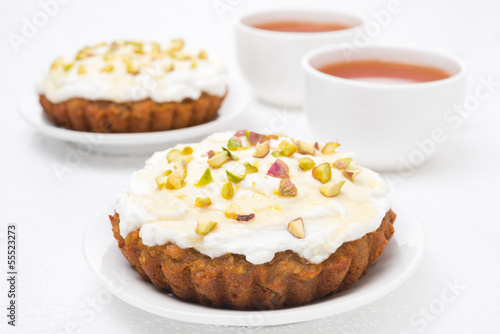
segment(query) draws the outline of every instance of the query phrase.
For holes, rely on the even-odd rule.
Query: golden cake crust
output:
[[[180,102],[170,102],[158,103],[149,99],[120,103],[105,101],[95,101],[79,98],[74,98],[58,103],[53,103],[47,99],[45,95],[39,95],[39,100],[44,112],[52,123],[58,126],[73,130],[80,131],[106,133],[131,133],[161,131],[184,128],[201,124],[211,121],[216,117],[225,96],[217,96],[204,93],[197,100],[187,99]]]
[[[370,265],[375,264],[393,235],[394,231],[393,224],[397,215],[390,209],[376,231],[367,234],[362,238],[342,244],[329,258],[318,264],[313,264],[291,251],[278,252],[272,261],[257,265],[248,262],[243,255],[229,254],[215,258],[211,258],[192,248],[182,249],[171,243],[159,246],[150,247],[143,244],[138,230],[129,233],[124,240],[120,234],[119,224],[120,219],[117,213],[109,217],[111,222],[114,235],[122,252],[129,262],[139,273],[144,280],[152,282],[159,289],[173,294],[182,299],[199,303],[207,306],[245,310],[264,310],[303,305],[331,294],[347,289],[368,271]]]

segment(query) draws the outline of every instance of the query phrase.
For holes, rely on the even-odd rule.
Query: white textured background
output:
[[[498,333],[500,326],[500,248],[497,243],[500,232],[499,206],[500,166],[500,86],[496,86],[493,94],[465,117],[457,129],[447,128],[448,139],[439,154],[404,180],[393,185],[392,197],[409,208],[419,218],[428,235],[428,246],[423,265],[411,279],[393,293],[367,306],[340,315],[300,324],[262,328],[234,328],[197,325],[169,320],[143,312],[109,295],[96,281],[85,265],[81,249],[82,236],[87,224],[115,198],[133,170],[141,168],[146,156],[111,156],[91,154],[71,162],[71,145],[37,135],[19,118],[17,106],[22,95],[31,90],[40,70],[61,53],[70,52],[90,43],[121,38],[167,39],[181,37],[194,46],[205,46],[208,51],[222,56],[233,71],[237,71],[233,45],[231,18],[248,9],[281,4],[302,3],[298,1],[231,0],[167,1],[94,1],[72,0],[63,5],[49,22],[15,51],[8,39],[9,33],[20,34],[24,19],[30,19],[43,8],[38,1],[14,1],[0,0],[0,273],[5,273],[6,225],[17,222],[19,228],[18,326],[14,329],[6,326],[5,311],[0,311],[0,332],[43,333],[119,333],[304,333],[373,333]],[[468,91],[472,95],[481,77],[500,81],[500,4],[490,0],[401,0],[403,11],[372,41],[416,45],[455,51],[467,61],[470,67]],[[385,8],[388,0],[310,1],[308,5],[355,11],[372,19],[371,11]],[[234,127],[265,127],[270,115],[278,111],[254,102],[246,115],[234,123]],[[437,305],[448,287],[447,281],[456,282],[465,287],[453,302],[446,303],[444,309],[424,316],[424,312]],[[5,310],[7,289],[4,274],[0,274],[0,310]],[[54,163],[73,165],[60,181],[53,170]],[[285,131],[298,135],[302,124],[300,115]]]

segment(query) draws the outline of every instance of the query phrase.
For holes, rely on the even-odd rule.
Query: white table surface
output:
[[[500,233],[498,213],[500,178],[500,130],[500,86],[465,119],[457,129],[447,127],[448,138],[437,155],[409,176],[385,175],[392,181],[391,197],[403,204],[417,216],[426,231],[428,246],[422,266],[405,284],[389,295],[371,304],[349,312],[315,321],[274,327],[242,328],[203,326],[171,320],[146,313],[113,297],[106,299],[107,291],[98,284],[84,262],[81,244],[86,225],[117,197],[132,171],[141,168],[147,155],[134,156],[84,155],[76,163],[70,158],[71,145],[38,135],[20,118],[17,107],[22,95],[31,90],[42,68],[58,55],[98,41],[125,38],[169,39],[182,36],[191,45],[205,45],[209,51],[223,56],[231,69],[237,73],[231,22],[235,15],[250,9],[269,6],[265,0],[145,1],[67,1],[42,28],[15,52],[8,39],[9,33],[20,33],[24,18],[30,18],[42,9],[37,1],[15,1],[0,0],[0,86],[2,104],[0,114],[0,272],[6,272],[6,225],[18,223],[18,314],[16,328],[6,325],[7,287],[4,275],[0,275],[0,322],[0,333],[220,333],[322,333],[328,331],[339,333],[498,333],[500,329],[500,250],[496,240]],[[500,81],[500,27],[498,2],[486,0],[423,0],[419,1],[401,0],[403,11],[372,41],[415,45],[453,50],[463,57],[470,66],[468,94],[472,94],[481,77]],[[259,129],[266,127],[271,117],[283,112],[253,101],[244,115],[230,127]],[[377,0],[331,1],[308,1],[309,5],[356,11],[370,19],[372,10],[384,8],[388,1]],[[298,110],[283,131],[300,136],[304,116]],[[56,163],[71,165],[70,171],[59,180],[53,169]],[[293,1],[274,1],[272,5],[289,4]],[[451,291],[450,285],[460,286]]]

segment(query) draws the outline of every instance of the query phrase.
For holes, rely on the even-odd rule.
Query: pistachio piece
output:
[[[197,183],[195,183],[196,188],[197,187],[201,187],[209,184],[213,182],[213,178],[212,177],[210,168],[207,168]]]
[[[222,147],[223,151],[227,152],[228,155],[230,159],[238,161],[236,160],[239,160],[239,158],[226,148],[223,147],[223,149]]]
[[[178,158],[182,156],[182,152],[180,150],[176,149],[172,149],[172,150],[168,152],[167,157],[167,161],[170,162],[174,161]]]
[[[283,179],[288,178],[289,178],[289,168],[287,164],[280,159],[278,158],[273,164],[270,168],[267,173],[267,175],[274,177]]]
[[[204,50],[200,50],[199,55],[198,53],[198,58],[202,59],[206,59],[208,58],[207,54]]]
[[[81,75],[86,74],[87,72],[85,66],[82,64],[81,63],[78,67],[78,74]]]
[[[184,46],[184,41],[181,39],[175,39],[177,40],[172,40],[171,44],[171,48],[175,51],[181,51]]]
[[[231,150],[238,150],[242,148],[242,144],[241,139],[236,137],[233,137],[229,139],[228,144],[228,149]]]
[[[243,215],[243,212],[241,208],[238,204],[234,203],[232,203],[225,211],[224,213],[227,218],[232,219],[237,219],[238,215]]]
[[[340,181],[336,183],[327,183],[320,186],[319,187],[320,193],[326,197],[332,197],[337,196],[340,192],[341,189],[345,182],[346,181]]]
[[[229,181],[231,181],[235,183],[237,183],[244,179],[245,177],[245,175],[241,175],[236,173],[229,172],[231,171],[226,170],[226,174]]]
[[[322,152],[324,154],[330,154],[335,153],[336,147],[337,149],[340,145],[339,143],[333,142],[329,142],[323,147]]]
[[[253,213],[246,215],[237,215],[236,220],[239,221],[248,221],[252,220],[255,216],[255,214]]]
[[[174,64],[172,63],[170,63],[164,67],[165,74],[166,73],[168,73],[174,70]]]
[[[297,196],[297,188],[289,178],[287,178],[281,180],[279,185],[278,194],[279,196],[288,197],[293,197]]]
[[[273,151],[272,150],[271,155],[276,158],[282,157],[285,155],[280,151],[275,151],[277,150]]]
[[[203,198],[197,197],[195,200],[195,206],[199,208],[204,208],[210,206],[212,203],[211,199],[209,197],[205,198]]]
[[[192,68],[196,68],[197,64],[197,62],[196,61],[192,61],[191,64],[190,68],[191,67]]]
[[[248,140],[250,144],[250,145],[254,146],[258,144],[268,140],[266,136],[253,132],[249,132],[248,135]]]
[[[257,167],[253,165],[248,162],[246,162],[244,163],[245,171],[245,175],[252,174],[252,173],[256,173],[258,172],[258,168]]]
[[[239,130],[232,136],[237,137],[242,137],[246,135],[246,130]]]
[[[216,153],[212,150],[211,150],[207,152],[207,155],[209,159],[213,157],[215,154]]]
[[[316,150],[320,150],[320,148],[318,142],[315,142],[314,147]]]
[[[234,188],[230,180],[229,182],[225,183],[222,188],[221,194],[224,199],[229,200],[234,196]]]
[[[266,137],[270,140],[277,140],[279,139],[279,135],[275,134],[271,134]]]
[[[155,178],[157,185],[160,190],[165,187],[168,177],[172,172],[171,170],[167,170],[160,175]]]
[[[191,147],[187,146],[185,147],[184,147],[181,153],[183,154],[181,155],[189,155],[193,153],[193,149]]]
[[[305,233],[303,220],[302,218],[298,218],[288,223],[288,232],[290,232],[293,236],[297,238],[302,239],[305,237]]]
[[[352,170],[342,170],[342,172],[343,176],[350,180],[352,182],[354,181],[354,177],[358,175],[361,171],[360,169],[354,169]]]
[[[339,159],[333,163],[333,167],[334,167],[340,170],[344,170],[347,169],[352,161],[352,158],[348,157],[340,159]]]
[[[216,168],[220,168],[225,162],[229,160],[229,156],[227,152],[225,151],[222,152],[215,155],[211,158],[207,160],[208,164],[213,167]]]
[[[184,181],[186,174],[185,175],[185,170],[183,168],[180,168],[176,169],[168,176],[167,181],[165,185],[165,188],[170,189],[180,189],[184,185]]]
[[[197,222],[197,226],[195,230],[196,233],[200,235],[206,235],[212,231],[215,227],[217,224],[217,222],[211,221],[207,222],[200,223],[202,222]]]
[[[312,170],[312,176],[316,179],[323,183],[324,183],[328,182],[331,178],[332,174],[331,171],[331,167],[329,163],[323,163],[318,166],[314,167]]]
[[[64,71],[66,72],[68,71],[73,67],[74,63],[68,63],[70,64],[65,64],[63,67]]]
[[[100,72],[105,72],[109,73],[113,71],[114,69],[113,65],[111,64],[106,65],[105,67],[101,68]]]
[[[313,160],[309,158],[299,158],[298,161],[299,166],[301,170],[306,171],[310,170],[311,169],[315,166],[315,164]]]
[[[132,63],[133,62],[127,61],[126,64],[126,69],[129,74],[136,75],[140,72],[139,71]]]
[[[59,57],[51,64],[50,69],[53,70],[58,69],[56,68],[60,67],[64,66],[64,59],[61,57]]]
[[[316,150],[312,145],[306,142],[300,140],[296,142],[297,147],[300,154],[305,154],[314,155]]]
[[[269,148],[269,144],[266,140],[265,142],[259,143],[256,145],[256,149],[253,155],[253,157],[258,158],[264,158],[268,154],[270,150]]]
[[[285,140],[279,144],[279,148],[283,154],[285,156],[290,157],[297,152],[297,146]]]

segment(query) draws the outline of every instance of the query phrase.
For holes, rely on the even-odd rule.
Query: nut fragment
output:
[[[242,148],[242,143],[240,138],[236,137],[233,137],[229,139],[228,144],[228,149],[231,150],[238,150]]]
[[[305,237],[305,233],[303,220],[302,218],[298,218],[288,223],[288,230],[293,236],[297,238],[302,239]]]
[[[331,167],[329,163],[323,163],[318,166],[313,168],[312,171],[312,176],[316,179],[323,183],[324,183],[328,182],[331,178],[332,174],[331,171]]]
[[[244,163],[245,171],[245,175],[252,174],[252,173],[256,173],[258,172],[258,168],[257,167],[253,165],[248,162],[246,162]]]
[[[204,50],[200,50],[199,55],[198,53],[198,58],[201,59],[206,59],[208,58],[207,54]]]
[[[189,155],[193,153],[193,149],[191,147],[187,146],[183,148],[182,153],[184,155]]]
[[[212,150],[211,150],[207,152],[207,155],[209,159],[213,157],[215,154],[216,153]]]
[[[231,171],[226,170],[226,174],[229,181],[231,181],[235,183],[237,183],[244,179],[245,177],[245,175],[241,175],[236,173],[229,172]]]
[[[234,135],[234,137],[242,137],[246,135],[246,130],[238,130]]]
[[[258,144],[268,140],[266,136],[251,131],[251,132],[248,133],[248,140],[251,145],[254,146]]]
[[[210,168],[207,168],[197,183],[195,183],[196,188],[197,187],[201,187],[209,184],[213,182],[213,178],[212,177]]]
[[[236,220],[239,221],[248,221],[252,220],[255,216],[255,214],[253,213],[246,215],[237,215]]]
[[[273,151],[272,150],[271,155],[276,158],[282,157],[285,155],[280,151]]]
[[[285,156],[290,157],[297,152],[297,146],[285,140],[279,144],[279,148],[283,154]]]
[[[82,64],[81,63],[78,67],[78,74],[81,75],[86,74],[87,72],[85,66]]]
[[[306,142],[300,140],[296,142],[297,147],[300,154],[305,154],[314,155],[316,150],[313,146]]]
[[[288,178],[289,178],[289,168],[287,164],[280,159],[278,158],[273,164],[270,168],[267,173],[267,175],[274,177],[283,179]]]
[[[114,69],[113,65],[111,64],[109,64],[107,65],[100,70],[100,72],[104,72],[109,73],[113,71]]]
[[[224,213],[227,218],[232,219],[237,219],[238,215],[244,215],[244,214],[241,208],[238,204],[234,203],[232,203],[226,210]]]
[[[196,233],[200,235],[206,235],[212,231],[215,227],[217,224],[217,222],[211,221],[207,222],[197,222],[197,226],[195,230]]]
[[[270,150],[269,147],[269,143],[266,141],[262,143],[258,143],[256,146],[256,149],[253,155],[253,157],[258,158],[264,158],[268,154]]]
[[[354,177],[358,175],[361,171],[360,169],[354,169],[352,170],[343,170],[342,172],[343,176],[350,180],[352,182],[354,181]]]
[[[167,181],[165,185],[165,188],[170,189],[181,189],[184,184],[184,180],[186,176],[185,170],[182,168],[177,168],[168,176]]]
[[[172,172],[171,170],[167,170],[160,175],[155,178],[157,185],[160,190],[165,187],[168,177]]]
[[[335,142],[329,142],[323,147],[322,152],[324,154],[330,154],[335,153],[336,148],[340,146],[340,144]]]
[[[167,161],[170,162],[174,161],[178,158],[182,156],[182,152],[180,150],[176,149],[172,149],[172,150],[168,152],[167,157]]]
[[[346,181],[340,181],[336,183],[327,183],[323,185],[320,186],[319,189],[322,195],[326,197],[333,197],[337,196],[340,192],[341,189],[345,182]]]
[[[309,158],[299,158],[298,161],[299,166],[301,170],[306,171],[310,170],[311,169],[315,166],[315,164],[313,160]]]
[[[221,195],[224,199],[229,200],[234,196],[234,188],[230,180],[229,182],[225,183],[222,188]]]
[[[228,155],[230,159],[235,160],[239,160],[239,157],[238,157],[232,153],[232,152],[227,149],[223,147],[223,149],[222,147],[223,151],[227,152]]]
[[[211,199],[209,197],[205,198],[203,198],[197,197],[195,200],[195,206],[199,208],[204,208],[210,206],[212,203]]]
[[[228,153],[225,151],[222,152],[215,155],[209,159],[207,161],[209,165],[215,168],[220,168],[224,163],[230,159]]]
[[[348,157],[337,160],[333,164],[333,166],[338,169],[340,170],[344,170],[347,169],[352,161],[352,158]]]
[[[289,178],[281,179],[278,190],[278,194],[279,196],[288,197],[293,197],[297,196],[297,188]]]

